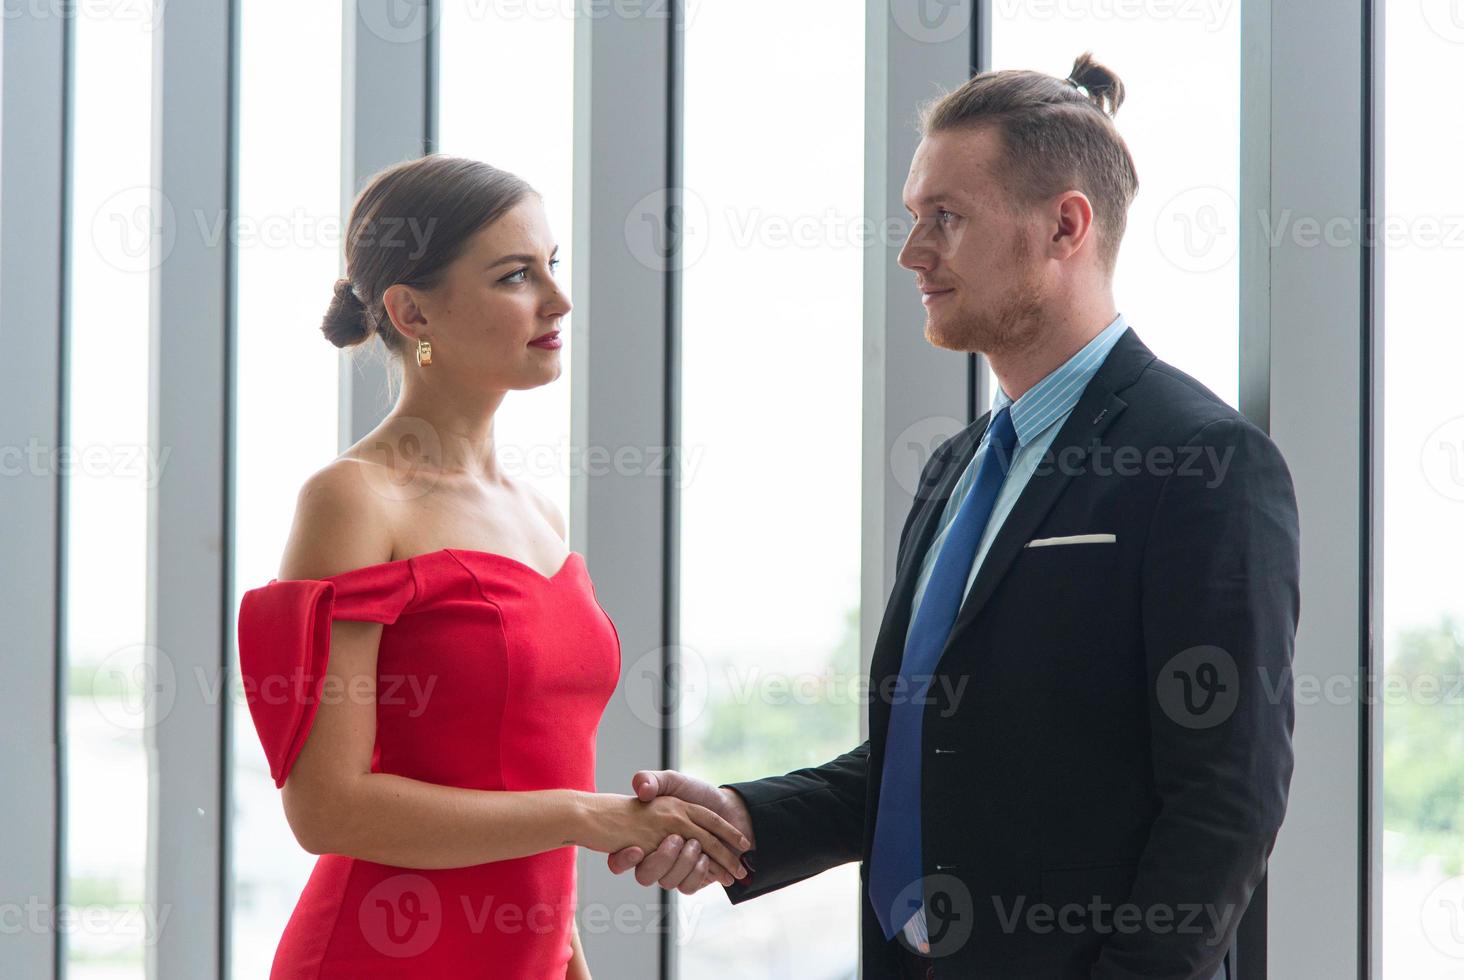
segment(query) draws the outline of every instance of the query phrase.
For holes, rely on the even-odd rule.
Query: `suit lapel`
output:
[[[871,678],[875,682],[898,671],[903,654],[915,586],[924,557],[939,527],[939,520],[960,477],[969,464],[989,423],[990,412],[961,432],[941,468],[931,476],[930,483],[917,489],[916,505],[924,508],[912,526],[903,558],[896,570],[896,577],[887,609],[878,634],[871,660]],[[871,731],[877,721],[871,716]]]
[[[1048,455],[1043,458],[998,531],[954,623],[942,657],[949,652],[957,636],[975,620],[1015,559],[1077,473],[1086,472],[1095,450],[1104,444],[1104,434],[1128,404],[1116,393],[1129,385],[1154,356],[1130,328],[1120,337],[1062,425],[1052,443]]]

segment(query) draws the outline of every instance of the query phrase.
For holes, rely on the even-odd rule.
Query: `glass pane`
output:
[[[1140,189],[1131,207],[1115,274],[1114,291],[1119,311],[1154,354],[1198,379],[1229,404],[1238,405],[1238,261],[1240,4],[1097,4],[999,3],[992,6],[992,67],[1034,69],[1065,78],[1077,56],[1087,49],[1123,80],[1127,98],[1114,119],[1135,160]]]
[[[244,591],[277,576],[300,485],[337,454],[339,352],[318,331],[341,268],[341,37],[343,17],[340,0],[302,4],[281,0],[246,0],[241,9],[238,238],[235,610]],[[289,828],[236,676],[232,704],[233,801],[232,974],[241,980],[266,976],[284,927],[315,860],[299,846]]]
[[[681,656],[684,684],[679,732],[682,768],[717,782],[775,774],[828,761],[858,744],[862,703],[850,688],[862,677],[858,654],[863,224],[864,6],[783,0],[706,0],[689,8],[685,50],[685,192],[689,248],[684,276],[682,378]],[[857,964],[858,865],[849,864],[734,909],[716,887],[679,901],[681,976],[688,978],[797,978],[853,976]]]
[[[574,4],[484,3],[479,0],[442,0],[440,25],[439,146],[443,154],[474,158],[519,175],[539,191],[560,250],[557,278],[570,293],[573,270],[572,252]],[[570,475],[577,459],[570,447],[570,373],[573,313],[562,322],[561,378],[537,389],[512,392],[501,404],[494,423],[500,462],[506,472],[545,492],[568,521]]]
[[[144,737],[148,714],[146,635],[147,492],[158,467],[149,442],[149,278],[162,249],[154,242],[151,161],[152,8],[151,2],[134,5],[131,16],[75,16],[75,73],[70,246],[70,353],[66,437],[75,455],[67,476],[66,624],[66,890],[74,913],[67,933],[66,974],[74,980],[142,979],[149,910],[145,905],[149,777]]]
[[[1389,4],[1384,32],[1384,220],[1379,230],[1383,250],[1384,452],[1383,629],[1384,682],[1380,698],[1383,738],[1383,975],[1390,980],[1440,980],[1464,973],[1464,600],[1458,558],[1464,551],[1464,394],[1458,375],[1464,360],[1464,334],[1459,330],[1457,285],[1464,270],[1464,194],[1457,167],[1464,145],[1456,111],[1440,105],[1438,93],[1454,91],[1464,54],[1464,10],[1458,3]]]

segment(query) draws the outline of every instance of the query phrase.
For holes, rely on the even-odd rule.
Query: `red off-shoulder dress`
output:
[[[573,552],[549,578],[508,556],[462,549],[446,549],[311,580],[277,580],[244,593],[237,622],[240,666],[247,702],[277,786],[282,785],[304,743],[321,699],[352,697],[350,690],[323,685],[334,619],[385,623],[379,643],[373,770],[455,787],[517,791],[564,788],[594,791],[595,728],[620,676],[620,647],[615,628],[597,601],[582,556]],[[337,855],[320,856],[283,933],[273,964],[271,979],[385,977],[562,979],[571,956],[570,930],[576,902],[575,847],[568,846],[526,857],[446,870],[405,869]]]

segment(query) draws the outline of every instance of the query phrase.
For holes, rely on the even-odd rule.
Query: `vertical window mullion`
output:
[[[65,669],[63,573],[65,489],[56,454],[65,436],[65,335],[66,169],[70,91],[68,19],[28,10],[5,18],[0,149],[0,324],[17,355],[0,359],[0,451],[5,452],[5,472],[0,477],[0,537],[13,560],[0,563],[0,589],[9,601],[6,636],[6,710],[0,713],[0,742],[16,748],[0,757],[0,827],[0,900],[30,914],[34,905],[46,925],[64,898]],[[42,927],[4,936],[6,966],[20,976],[59,976],[66,950],[64,934]]]

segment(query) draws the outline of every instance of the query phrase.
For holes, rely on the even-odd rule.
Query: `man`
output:
[[[863,977],[1056,978],[1224,978],[1238,923],[1261,876],[1283,816],[1293,763],[1290,665],[1299,608],[1299,529],[1290,475],[1273,442],[1197,381],[1155,357],[1117,311],[1110,284],[1128,207],[1138,186],[1131,157],[1110,118],[1124,98],[1120,81],[1085,54],[1065,81],[1033,72],[983,73],[927,108],[903,196],[916,223],[898,259],[914,273],[927,313],[926,338],[940,348],[985,353],[1000,385],[992,411],[941,445],[928,462],[898,546],[896,581],[872,655],[867,743],[820,767],[718,788],[675,771],[637,773],[633,785],[643,800],[670,793],[717,809],[751,839],[750,877],[727,888],[736,904],[849,861],[861,861]],[[650,856],[633,849],[610,856],[611,869],[690,892],[711,879],[694,856],[666,845]]]

